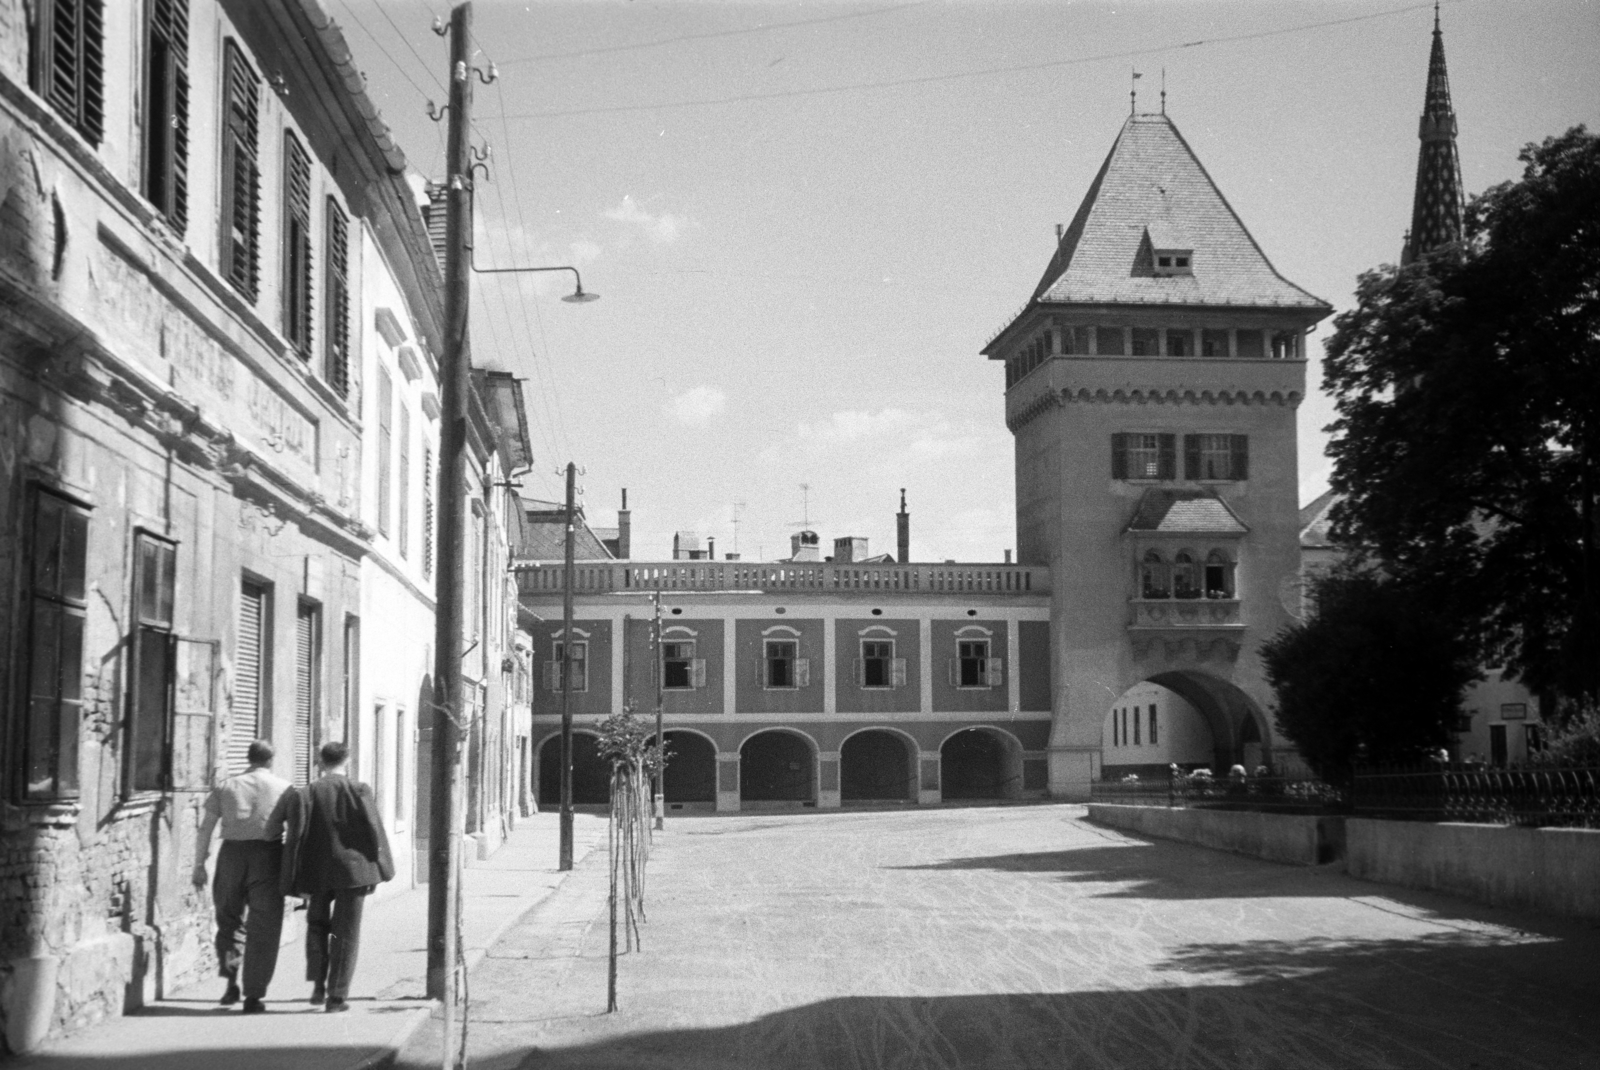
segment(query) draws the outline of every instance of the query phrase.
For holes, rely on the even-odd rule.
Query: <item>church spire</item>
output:
[[[1411,226],[1402,255],[1402,264],[1409,264],[1434,249],[1461,241],[1463,231],[1463,189],[1456,143],[1457,123],[1451,102],[1443,41],[1439,20],[1439,7],[1437,1],[1424,107],[1419,126],[1419,151]]]

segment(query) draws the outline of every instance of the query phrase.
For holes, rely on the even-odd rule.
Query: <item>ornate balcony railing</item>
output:
[[[1192,599],[1134,599],[1129,602],[1132,608],[1130,627],[1145,629],[1180,628],[1242,628],[1241,604],[1238,599],[1220,599],[1196,598]]]
[[[1497,769],[1437,766],[1411,770],[1359,770],[1354,774],[1353,807],[1358,816],[1399,817],[1421,820],[1502,823],[1529,826],[1570,826],[1600,828],[1600,768],[1547,768]]]
[[[587,561],[573,563],[574,590],[583,593],[666,590],[689,591],[798,591],[822,593],[837,591],[880,591],[888,593],[935,594],[982,593],[1009,595],[1041,595],[1050,593],[1050,569],[1036,566],[970,564],[881,564],[713,562],[658,562]],[[558,594],[566,581],[564,564],[535,561],[517,561],[512,564],[522,594]]]

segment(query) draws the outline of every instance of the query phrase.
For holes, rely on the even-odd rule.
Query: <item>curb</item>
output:
[[[390,1070],[395,1064],[401,1052],[414,1034],[432,1015],[439,1007],[439,1000],[429,1000],[422,1005],[402,1016],[404,1020],[386,1044],[351,1066],[349,1070]]]

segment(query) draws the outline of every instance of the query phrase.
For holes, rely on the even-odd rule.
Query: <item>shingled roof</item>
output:
[[[1328,312],[1332,306],[1285,279],[1275,270],[1173,124],[1163,113],[1130,115],[1066,232],[1032,299],[1041,303],[1110,304],[1154,304],[1287,307]],[[1181,239],[1192,248],[1192,275],[1156,275],[1151,244]]]
[[[1214,495],[1201,491],[1178,491],[1151,488],[1147,490],[1141,499],[1128,526],[1128,532],[1172,534],[1244,534],[1249,530],[1226,503]]]

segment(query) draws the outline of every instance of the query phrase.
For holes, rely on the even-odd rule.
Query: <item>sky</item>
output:
[[[474,362],[523,375],[536,462],[523,493],[552,501],[562,495],[558,467],[577,462],[590,524],[608,527],[627,487],[636,561],[670,558],[673,531],[693,531],[748,559],[785,557],[803,521],[823,537],[867,536],[872,552],[893,552],[900,487],[907,488],[914,561],[997,561],[1015,544],[1012,439],[1004,425],[1003,368],[978,351],[1024,304],[1128,113],[1135,69],[1141,111],[1155,110],[1164,76],[1169,115],[1280,273],[1344,311],[1361,272],[1397,259],[1410,210],[1434,7],[1415,0],[1165,0],[1033,3],[588,0],[578,3],[477,0],[472,9],[480,65],[495,64],[498,80],[474,91],[475,142],[492,153],[476,199],[477,261],[499,267],[574,264],[599,302],[568,304],[569,275],[477,277],[471,297]],[[1466,192],[1518,177],[1520,147],[1580,123],[1600,127],[1600,0],[1453,0],[1441,9]],[[373,98],[417,172],[442,178],[445,127],[427,118],[426,100],[443,103],[447,48],[430,23],[449,14],[445,0],[322,0],[352,46]],[[1333,405],[1320,391],[1319,360],[1332,318],[1311,339],[1307,399],[1298,411],[1301,503],[1326,490],[1330,463],[1323,453]]]

